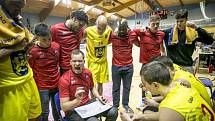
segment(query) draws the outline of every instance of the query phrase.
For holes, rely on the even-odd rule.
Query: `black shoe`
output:
[[[126,113],[134,113],[134,111],[128,106],[123,106],[123,108],[124,108]]]

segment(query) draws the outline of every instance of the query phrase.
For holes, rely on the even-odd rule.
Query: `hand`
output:
[[[38,37],[34,36],[32,40],[30,41],[28,41],[28,46],[31,46],[36,44],[37,42],[38,44]]]
[[[120,112],[120,117],[122,121],[133,121],[128,114],[124,112]]]
[[[27,46],[27,42],[26,39],[23,39],[23,40],[16,44],[7,48],[12,49],[15,51],[22,49],[23,49]]]
[[[101,103],[104,104],[108,101],[107,100],[105,97],[101,96],[98,98]]]
[[[33,39],[33,40],[28,43],[26,47],[27,50],[31,50],[32,47],[38,43],[38,41],[37,41]]]
[[[146,99],[145,97],[145,102],[144,103],[148,106],[158,107],[159,105],[159,103],[152,99]]]
[[[187,22],[187,27],[190,27],[194,29],[197,29],[197,26],[193,23],[189,22],[188,24]]]
[[[143,92],[147,90],[144,84],[140,83],[139,85],[140,89],[141,87]]]
[[[75,95],[76,99],[81,100],[84,98],[84,91],[85,93],[84,87],[78,87],[76,90],[76,91]]]
[[[161,102],[163,100],[163,96],[157,96],[150,98],[157,102]]]
[[[144,116],[141,112],[141,114],[134,114],[132,118],[133,121],[140,121],[141,119],[141,121],[146,119],[144,117]]]
[[[21,48],[32,47],[34,45],[35,41],[36,40],[28,41],[30,40],[26,38],[25,37],[22,41],[17,44],[11,47],[15,50],[17,50]]]
[[[120,112],[120,117],[122,121],[137,121],[144,120],[145,119],[143,115],[144,114],[134,114],[130,115],[132,114],[129,115],[128,113],[124,112]]]

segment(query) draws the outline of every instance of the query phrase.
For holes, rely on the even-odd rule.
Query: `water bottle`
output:
[[[145,95],[146,99],[151,99],[152,97],[152,96],[151,92],[147,90],[146,92],[145,90]]]

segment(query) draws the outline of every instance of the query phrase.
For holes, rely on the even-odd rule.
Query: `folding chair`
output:
[[[61,108],[60,103],[59,92],[57,92],[54,97],[55,101],[56,109],[57,107],[58,115],[60,116],[60,120],[63,121],[68,121],[68,119],[67,118],[62,116],[61,113]]]
[[[204,85],[204,86],[209,88],[210,90],[211,96],[212,94],[212,89],[213,85],[212,80],[208,79],[210,78],[204,77],[198,77],[198,78]]]

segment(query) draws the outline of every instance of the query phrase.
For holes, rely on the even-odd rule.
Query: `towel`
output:
[[[192,44],[193,41],[197,38],[198,38],[198,32],[194,29],[190,27],[185,26],[187,27],[185,29],[186,35],[186,39],[185,44]],[[172,28],[169,36],[168,45],[173,45],[178,43],[178,30],[177,26],[174,26],[174,28]]]

